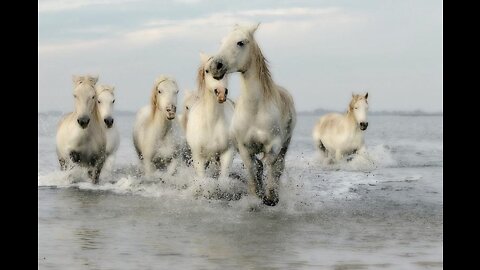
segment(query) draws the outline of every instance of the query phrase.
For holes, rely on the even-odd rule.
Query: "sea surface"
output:
[[[290,148],[287,154],[285,172],[281,179],[278,205],[274,207],[265,206],[257,199],[246,195],[245,173],[238,153],[231,169],[233,177],[219,179],[195,177],[193,168],[181,167],[174,177],[157,173],[158,180],[145,179],[142,175],[131,138],[134,115],[120,115],[114,120],[121,132],[121,143],[114,162],[108,163],[102,174],[99,186],[91,184],[82,170],[60,172],[55,150],[55,132],[60,116],[55,114],[38,114],[38,269],[332,269],[336,270],[359,269],[443,269],[443,116],[370,116],[365,138],[368,154],[332,165],[324,164],[312,142],[311,131],[318,116],[299,116]]]

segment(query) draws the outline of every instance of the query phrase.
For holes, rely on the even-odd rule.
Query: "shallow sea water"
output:
[[[323,165],[313,145],[310,132],[318,116],[299,116],[286,163],[286,170],[281,180],[279,205],[273,207],[263,206],[259,200],[245,195],[246,185],[240,157],[236,155],[231,171],[240,177],[215,180],[211,178],[197,179],[192,168],[180,168],[176,176],[168,177],[159,173],[163,181],[150,181],[142,178],[131,139],[134,115],[123,115],[116,118],[122,141],[114,164],[103,171],[99,185],[90,184],[82,171],[60,172],[55,152],[55,129],[60,116],[39,114],[38,119],[38,269],[443,269],[443,116],[370,116],[368,129],[365,134],[368,156],[356,156],[350,162],[344,161],[336,165]]]

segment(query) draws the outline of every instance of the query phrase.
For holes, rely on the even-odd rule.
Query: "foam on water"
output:
[[[254,268],[267,262],[273,268],[294,268],[357,269],[363,268],[418,269],[442,266],[443,184],[443,151],[440,118],[369,117],[369,128],[365,135],[367,154],[353,156],[349,162],[345,159],[336,164],[324,163],[311,138],[311,128],[318,117],[300,116],[286,159],[286,167],[279,186],[279,202],[276,207],[265,206],[259,198],[247,195],[246,173],[238,153],[234,159],[230,177],[215,179],[211,177],[196,178],[194,169],[182,165],[173,177],[157,171],[152,178],[145,178],[132,143],[131,134],[134,116],[129,114],[116,118],[121,136],[121,143],[114,163],[102,171],[99,184],[92,185],[84,169],[60,172],[55,152],[55,128],[60,116],[39,115],[38,154],[39,222],[39,257],[46,258],[40,262],[44,267],[83,269],[86,257],[92,267],[110,269],[130,269],[147,268],[153,265],[165,268],[215,268],[222,256],[230,258],[231,269]]]
[[[443,166],[441,136],[434,132],[428,132],[434,140],[426,140],[420,133],[417,140],[404,136],[402,132],[413,133],[408,129],[398,129],[396,125],[389,127],[400,135],[393,133],[387,136],[376,118],[372,117],[369,131],[373,135],[366,133],[367,153],[363,155],[353,155],[334,164],[329,164],[314,146],[310,133],[316,117],[300,117],[287,158],[285,171],[281,178],[279,190],[280,201],[278,209],[289,211],[315,211],[321,208],[324,202],[340,199],[353,199],[359,196],[354,190],[356,186],[373,184],[392,179],[384,174],[378,178],[378,170],[394,168],[433,166]],[[151,180],[143,176],[130,139],[133,116],[125,116],[118,120],[121,137],[121,144],[114,163],[102,170],[99,185],[92,185],[84,169],[77,169],[67,172],[59,171],[56,159],[54,142],[55,126],[61,116],[39,115],[39,162],[38,187],[51,186],[62,188],[74,187],[79,189],[108,191],[120,194],[128,194],[170,200],[196,201],[209,203],[214,202],[226,203],[231,206],[244,205],[254,208],[259,202],[258,198],[246,197],[247,190],[245,170],[237,153],[230,172],[236,176],[216,179],[210,177],[200,178],[196,176],[193,168],[181,166],[173,177],[158,171]],[[395,118],[395,121],[382,121],[385,125],[406,120],[402,118]],[[411,179],[421,178],[421,175],[410,175]]]
[[[124,165],[112,171],[106,170],[102,172],[99,184],[93,185],[89,179],[85,170],[77,168],[67,172],[57,170],[46,173],[39,173],[38,180],[38,186],[48,186],[62,188],[73,187],[86,190],[96,190],[113,192],[119,194],[128,194],[170,200],[196,201],[198,203],[226,203],[230,206],[250,211],[262,208],[261,200],[254,196],[247,196],[247,188],[245,172],[238,154],[231,171],[235,177],[221,177],[217,179],[210,177],[197,177],[193,168],[183,165],[178,168],[176,174],[172,176],[158,170],[151,179],[144,177],[139,166],[135,164]],[[380,145],[372,148],[366,157],[360,156],[355,157],[350,161],[344,160],[337,164],[323,164],[318,154],[314,152],[309,156],[302,155],[299,159],[295,155],[287,157],[287,166],[280,182],[279,192],[280,200],[278,207],[267,210],[269,211],[281,211],[290,213],[319,211],[325,201],[340,199],[350,199],[358,197],[357,193],[351,191],[354,186],[361,184],[375,183],[379,181],[370,171],[382,166],[393,166],[395,162],[386,147]]]

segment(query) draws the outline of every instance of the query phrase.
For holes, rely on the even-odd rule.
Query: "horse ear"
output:
[[[249,31],[249,33],[253,35],[258,28],[260,24],[261,23],[257,23],[253,25],[248,29]]]
[[[91,85],[95,85],[98,81],[98,75],[94,76],[90,76],[88,77],[89,81],[93,84]]]
[[[206,63],[210,57],[210,56],[202,52],[200,52],[200,59],[202,64]]]
[[[162,75],[159,76],[155,81],[155,86],[154,86],[155,88],[162,82],[169,79],[168,78],[167,76],[162,74]]]
[[[368,91],[365,96],[365,99],[369,98],[368,97]]]
[[[72,80],[74,84],[79,84],[82,80],[82,76],[72,75]]]
[[[97,95],[102,91],[103,86],[101,85],[96,85],[94,88]]]

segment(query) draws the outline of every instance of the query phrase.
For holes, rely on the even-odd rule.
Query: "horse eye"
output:
[[[355,109],[358,109],[358,107],[355,107]]]
[[[186,107],[187,111],[189,108],[187,105]]]
[[[209,71],[207,70],[204,72],[209,73]]]
[[[95,96],[92,96],[92,99],[95,99]]]
[[[74,96],[73,94],[74,98],[77,98],[77,95],[74,94]]]
[[[102,103],[100,102],[102,101],[98,100],[98,104]]]
[[[114,101],[113,99],[112,104],[115,103],[115,99]]]
[[[160,89],[159,91],[158,89],[158,93],[161,93]]]
[[[237,41],[237,45],[240,47],[243,47],[245,45],[243,41],[239,41],[238,43]]]

